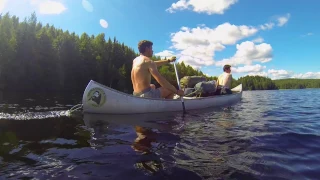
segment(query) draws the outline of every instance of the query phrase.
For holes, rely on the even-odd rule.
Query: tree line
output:
[[[274,80],[274,81],[276,85],[279,89],[297,89],[314,88],[320,88],[320,79],[297,79],[293,78],[291,79],[284,79]]]
[[[139,55],[135,50],[118,41],[115,37],[106,39],[104,32],[97,35],[89,35],[85,33],[78,35],[73,32],[65,31],[48,24],[44,25],[40,22],[37,22],[37,18],[35,12],[21,22],[17,16],[8,14],[0,15],[0,91],[35,92],[68,92],[82,93],[88,83],[91,79],[110,87],[128,93],[132,93],[131,73],[132,61],[135,57]],[[257,76],[247,76],[237,79],[233,79],[232,86],[233,88],[242,82],[244,90],[248,90],[298,88],[305,88],[320,87],[319,81],[305,80],[291,80],[273,81],[268,78]],[[176,63],[179,77],[190,76],[204,76],[208,80],[216,80],[217,77],[206,76],[204,73],[182,63]],[[176,77],[174,68],[172,64],[168,64],[163,66],[159,67],[159,72],[177,87]],[[153,55],[152,59],[156,61],[162,58]],[[160,85],[152,78],[152,82],[158,86]]]
[[[236,79],[236,84],[238,84],[242,83],[243,87],[243,90],[273,90],[278,89],[274,81],[273,82],[270,78],[259,76],[243,76],[245,77],[240,77],[237,81]]]
[[[245,77],[240,77],[238,80],[234,80],[234,85],[241,84],[241,82],[243,86],[243,90],[270,90],[289,89],[295,89],[316,88],[320,88],[320,79],[297,79],[291,78],[285,79],[271,80],[271,79],[267,77],[257,76],[243,76]]]
[[[35,12],[20,22],[18,17],[7,13],[0,16],[0,90],[5,91],[40,92],[83,92],[87,84],[91,79],[110,87],[121,91],[130,93],[133,92],[130,74],[132,65],[132,61],[138,54],[133,49],[118,41],[115,36],[112,40],[110,37],[106,40],[105,34],[101,33],[95,36],[84,33],[79,36],[73,32],[65,31],[48,24],[44,25],[38,21]],[[177,66],[180,77],[191,75],[205,76],[201,71],[195,70],[190,66],[180,62]],[[159,68],[160,73],[166,77],[172,84],[177,85],[174,69],[172,63]],[[160,57],[153,56],[152,60],[160,60]],[[206,76],[208,79],[212,78]],[[153,78],[153,82],[156,84]]]

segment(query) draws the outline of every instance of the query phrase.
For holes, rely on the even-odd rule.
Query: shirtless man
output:
[[[131,74],[131,78],[134,92],[133,93],[134,96],[152,98],[161,98],[172,99],[175,94],[182,96],[184,95],[184,91],[178,90],[165,79],[158,71],[157,67],[174,61],[177,59],[174,57],[167,60],[154,61],[150,59],[153,54],[153,48],[152,50],[153,43],[147,40],[143,40],[139,42],[138,47],[140,55],[133,60],[133,64]],[[151,82],[151,74],[155,79],[162,87],[156,88]]]
[[[232,78],[231,70],[231,66],[229,65],[224,65],[223,70],[224,72],[218,77],[217,84],[218,88],[217,86],[217,94],[221,94],[221,91],[224,92],[224,90],[226,94],[232,94],[232,93],[231,89],[230,91]],[[225,93],[222,93],[222,95],[223,94]]]

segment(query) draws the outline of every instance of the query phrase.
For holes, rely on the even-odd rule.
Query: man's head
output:
[[[223,70],[224,72],[229,73],[231,72],[231,66],[229,65],[224,65]]]
[[[141,40],[138,44],[138,48],[140,53],[148,57],[152,57],[153,53],[153,48],[152,50],[153,43],[151,41],[145,40]]]

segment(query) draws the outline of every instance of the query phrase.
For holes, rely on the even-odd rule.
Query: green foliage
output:
[[[297,89],[314,88],[320,88],[320,79],[281,79],[279,80],[274,80],[274,81],[276,85],[279,89]]]
[[[233,82],[234,82],[233,86],[237,84],[242,84],[243,88],[243,90],[272,90],[277,89],[277,88],[274,82],[269,78],[264,77],[260,76],[244,76],[246,77],[242,77],[235,81],[234,79]]]
[[[37,21],[35,12],[29,17],[20,22],[18,17],[8,14],[0,15],[0,90],[4,91],[37,92],[83,92],[87,84],[91,79],[118,90],[125,92],[132,93],[131,71],[132,61],[138,54],[131,48],[126,46],[115,38],[106,38],[104,32],[95,36],[84,33],[79,36],[74,33],[53,27],[48,24],[44,25]],[[159,68],[159,71],[173,84],[177,86],[175,73],[172,63]],[[200,71],[196,70],[182,63],[177,65],[180,78],[187,75],[205,75]],[[160,57],[153,56],[152,60],[160,60]],[[153,78],[153,82],[156,84]]]
[[[238,84],[242,83],[243,85],[243,90],[268,90],[287,89],[294,89],[315,88],[320,88],[320,79],[288,79],[272,80],[269,78],[264,77],[260,76],[244,76],[246,77],[242,77],[237,80],[233,80],[233,87]]]

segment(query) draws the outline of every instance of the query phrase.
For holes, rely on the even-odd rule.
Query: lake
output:
[[[92,179],[193,179],[318,179],[320,171],[320,89],[305,89],[300,90],[248,91],[243,92],[243,99],[238,103],[230,107],[208,109],[196,111],[190,111],[184,116],[180,113],[170,113],[116,116],[87,114],[83,115],[79,113],[70,116],[65,112],[73,106],[81,102],[82,95],[61,96],[40,94],[31,95],[21,94],[0,94],[0,179],[65,179],[69,178]]]

